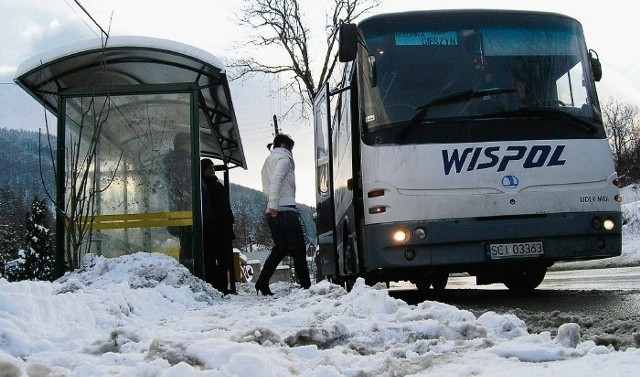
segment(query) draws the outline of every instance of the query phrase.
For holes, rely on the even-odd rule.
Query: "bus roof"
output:
[[[479,9],[448,9],[426,10],[417,10],[379,14],[368,17],[359,22],[359,24],[374,20],[379,20],[397,18],[402,18],[420,16],[445,17],[452,16],[467,16],[471,17],[476,16],[483,16],[496,17],[496,19],[509,15],[528,16],[539,16],[558,17],[572,20],[578,22],[573,18],[563,14],[551,12],[527,10],[497,9]]]

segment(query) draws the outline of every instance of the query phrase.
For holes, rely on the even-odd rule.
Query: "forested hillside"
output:
[[[52,159],[46,135],[22,130],[0,129],[0,175],[1,179],[0,186],[7,186],[22,190],[30,198],[36,193],[44,197],[44,190],[42,182],[43,177],[48,189],[53,189],[53,178]],[[54,137],[51,143],[55,143]]]
[[[26,214],[35,195],[42,199],[47,198],[44,186],[54,195],[54,176],[50,152],[47,139],[45,135],[40,136],[37,132],[33,132],[21,130],[14,130],[2,128],[0,132],[0,225],[7,227],[14,227],[24,222]]]
[[[260,191],[231,183],[230,193],[232,208],[234,212],[235,222],[234,227],[239,245],[251,244],[268,245],[272,244],[268,228],[265,217],[266,202],[266,198]],[[316,230],[312,215],[314,210],[311,207],[304,205],[299,206],[307,237],[311,243],[316,244]]]

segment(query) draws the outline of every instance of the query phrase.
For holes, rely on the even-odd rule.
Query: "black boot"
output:
[[[262,284],[256,283],[255,286],[257,295],[260,293],[265,296],[270,296],[275,294],[270,290],[270,288],[268,284]]]

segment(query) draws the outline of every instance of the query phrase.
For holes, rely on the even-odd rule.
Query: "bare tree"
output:
[[[298,94],[303,109],[311,105],[315,94],[330,78],[337,64],[337,40],[340,23],[351,23],[368,11],[379,5],[380,0],[332,0],[330,8],[325,16],[325,40],[323,46],[317,49],[325,49],[316,54],[313,49],[310,25],[312,18],[318,16],[304,14],[300,7],[301,0],[245,0],[239,18],[239,23],[255,31],[256,35],[250,36],[247,45],[263,52],[273,47],[285,52],[283,62],[274,62],[264,57],[250,56],[230,63],[229,67],[238,70],[231,78],[236,79],[255,74],[288,74],[281,88],[288,93]],[[315,57],[322,59],[319,68],[315,70],[313,64]]]
[[[97,157],[102,127],[108,121],[110,108],[110,95],[85,98],[77,102],[79,118],[75,125],[76,130],[72,134],[68,128],[66,134],[58,137],[66,137],[64,167],[56,167],[56,160],[53,152],[49,157],[54,167],[55,181],[64,180],[64,204],[60,202],[60,198],[47,191],[47,196],[55,204],[56,212],[64,218],[65,246],[64,254],[66,263],[69,268],[74,269],[80,265],[81,259],[90,247],[92,232],[93,219],[96,214],[95,204],[97,196],[108,188],[114,180],[122,158],[118,160],[117,165],[108,178],[100,179]],[[45,119],[47,139],[50,151],[56,150],[52,146],[52,134]],[[41,169],[41,178],[43,173]]]
[[[40,156],[40,177],[47,196],[55,205],[56,212],[64,218],[65,245],[64,256],[66,266],[71,269],[79,267],[83,255],[89,250],[93,233],[93,220],[96,214],[96,198],[113,183],[122,159],[122,154],[115,167],[107,178],[99,178],[98,149],[103,125],[108,122],[111,105],[111,97],[108,93],[104,95],[79,98],[67,107],[69,111],[76,111],[75,116],[66,112],[67,122],[75,125],[75,133],[67,126],[64,134],[57,137],[66,137],[65,146],[64,166],[57,166],[53,143],[53,136],[45,113],[46,140],[50,156]],[[51,160],[57,189],[61,179],[64,183],[64,193],[51,194],[45,183],[42,161],[44,157]],[[105,48],[109,37],[107,32],[100,28],[103,34],[102,47]],[[39,144],[43,144],[41,135]]]
[[[638,115],[640,114],[638,106],[627,103],[617,98],[609,98],[603,101],[602,107],[603,119],[609,142],[613,152],[619,174],[629,174],[633,166],[633,162],[638,143],[640,140],[637,127],[638,123]]]
[[[91,243],[93,220],[96,214],[95,204],[98,194],[107,189],[115,179],[115,175],[121,161],[121,157],[109,178],[101,181],[98,177],[98,146],[103,125],[107,122],[109,116],[111,97],[108,95],[91,97],[85,100],[81,99],[75,104],[80,119],[75,119],[76,125],[76,134],[58,135],[58,137],[66,137],[65,148],[64,166],[57,166],[54,152],[53,141],[54,137],[49,125],[45,109],[44,119],[49,156],[40,155],[40,177],[47,197],[54,203],[56,212],[64,218],[65,245],[64,250],[64,261],[67,267],[73,269],[79,267],[81,258],[89,249]],[[60,185],[62,179],[65,193],[58,192],[54,194],[49,191],[45,182],[42,162],[43,158],[49,158],[53,167],[57,191]],[[88,16],[91,21],[100,31],[102,47],[106,47],[109,37],[110,21],[109,29],[105,30],[79,2],[75,1],[76,5]],[[41,147],[42,141],[41,134],[39,142]],[[64,133],[70,133],[68,128]],[[61,256],[61,251],[56,254]],[[62,204],[60,198],[64,198]]]

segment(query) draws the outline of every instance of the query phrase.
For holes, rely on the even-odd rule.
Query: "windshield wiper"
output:
[[[424,105],[415,108],[418,112],[412,117],[404,128],[397,137],[398,139],[402,139],[413,127],[421,121],[424,120],[429,111],[435,107],[443,105],[466,101],[472,99],[483,97],[489,95],[493,95],[507,93],[512,93],[516,91],[515,89],[489,88],[491,89],[485,89],[475,90],[471,89],[437,98]]]
[[[436,106],[464,101],[470,99],[481,97],[488,95],[492,95],[506,93],[512,93],[516,91],[515,89],[489,88],[491,89],[485,89],[475,90],[471,89],[437,98],[424,105],[419,106],[414,110],[420,110],[420,113],[416,114],[412,119],[419,117],[421,113],[425,113],[432,108]]]

